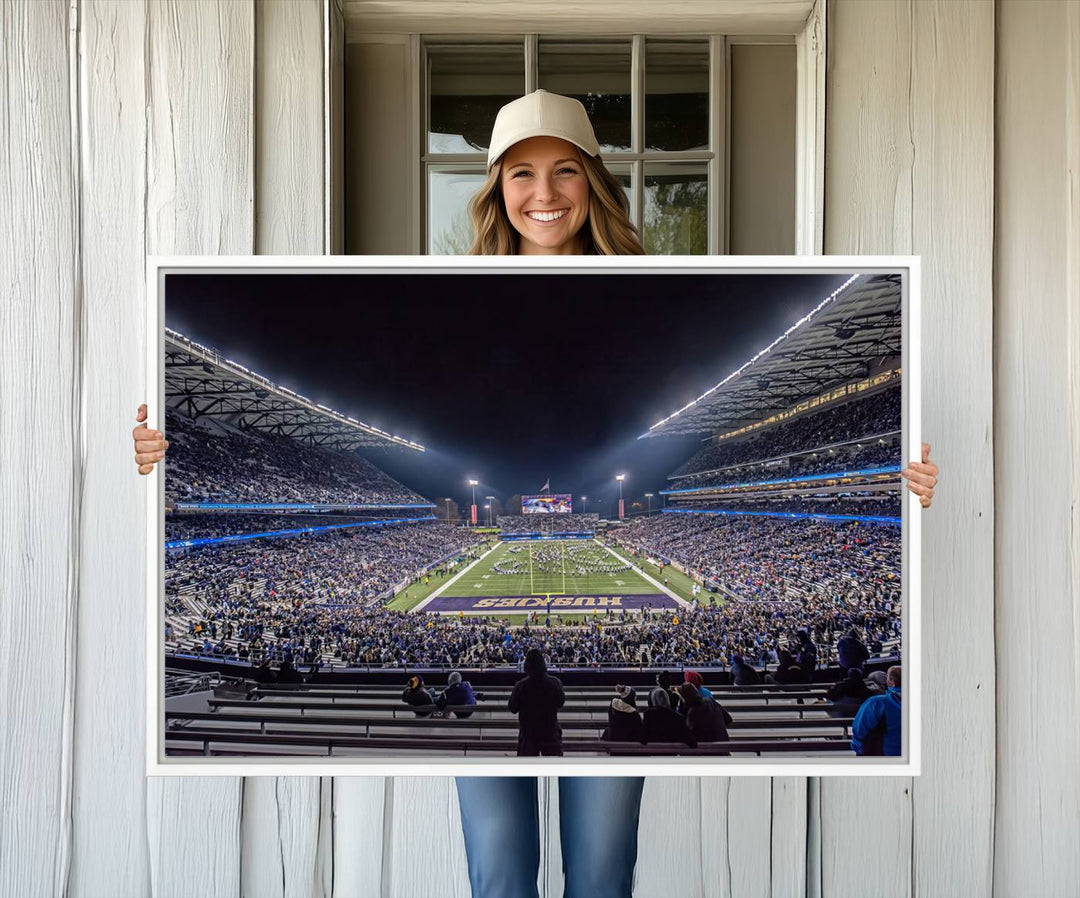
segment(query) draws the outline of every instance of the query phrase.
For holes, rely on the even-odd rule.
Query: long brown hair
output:
[[[646,254],[636,230],[629,217],[629,203],[621,185],[599,158],[580,153],[583,170],[590,188],[587,222],[578,234],[583,241],[583,255],[641,255]],[[507,216],[501,190],[502,159],[489,170],[487,179],[470,201],[468,208],[474,231],[474,238],[469,255],[517,255],[520,237]]]

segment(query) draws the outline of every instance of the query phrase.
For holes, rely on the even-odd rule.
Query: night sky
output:
[[[478,505],[486,494],[505,502],[512,494],[538,492],[549,477],[552,491],[575,494],[575,508],[613,517],[618,490],[613,476],[624,472],[627,504],[665,486],[666,475],[696,450],[700,437],[637,439],[649,426],[708,389],[766,345],[844,281],[847,275],[740,275],[568,274],[530,275],[478,274],[169,275],[166,290],[167,325],[313,401],[424,445],[429,451],[368,453],[374,463],[428,498],[451,497],[466,507],[470,494],[466,478],[476,475]],[[589,496],[585,510],[577,499]]]

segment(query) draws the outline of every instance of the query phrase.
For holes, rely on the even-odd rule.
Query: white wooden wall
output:
[[[144,779],[142,489],[130,458],[131,413],[143,398],[144,253],[323,253],[336,239],[326,172],[338,178],[326,120],[339,98],[324,53],[339,55],[340,19],[334,0],[5,0],[1,16],[3,111],[0,122],[0,711],[0,896],[466,896],[468,889],[453,782],[418,778]],[[835,253],[917,253],[924,258],[924,425],[943,473],[939,495],[924,524],[924,775],[916,780],[763,778],[649,780],[644,794],[637,896],[1076,895],[1080,879],[1080,351],[1080,4],[831,0],[828,27],[825,249]],[[544,882],[548,896],[560,895],[556,789],[545,781]]]

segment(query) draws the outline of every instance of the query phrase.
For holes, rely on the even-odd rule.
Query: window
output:
[[[432,254],[466,253],[472,237],[466,204],[485,177],[487,143],[498,108],[535,87],[572,96],[582,101],[593,123],[605,164],[623,183],[630,201],[632,221],[639,227],[647,252],[654,254],[699,254],[725,252],[724,228],[727,212],[720,199],[727,195],[726,143],[726,72],[724,38],[526,36],[473,41],[425,39],[422,49],[422,166],[424,250]]]

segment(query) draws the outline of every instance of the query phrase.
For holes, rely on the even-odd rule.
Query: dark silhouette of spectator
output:
[[[757,671],[745,662],[742,656],[737,654],[732,656],[731,671],[731,677],[733,685],[739,686],[760,685],[761,679]]]
[[[860,641],[853,626],[847,631],[846,635],[840,638],[837,645],[838,656],[840,667],[845,670],[849,670],[853,668],[863,669],[869,657],[869,652],[865,644]]]
[[[476,705],[477,698],[469,682],[463,681],[462,674],[457,671],[452,671],[448,678],[448,686],[436,697],[436,706],[439,711],[444,711],[447,706],[455,706]],[[467,718],[471,716],[473,711],[454,711],[456,718]]]
[[[776,671],[765,676],[766,684],[786,685],[797,684],[808,682],[800,666],[796,662],[790,651],[781,648],[778,652],[778,665]]]
[[[548,674],[543,654],[539,648],[530,648],[525,655],[523,666],[526,676],[515,684],[508,703],[509,712],[519,714],[518,756],[559,756],[563,754],[561,738],[562,732],[558,724],[558,708],[562,707],[565,700],[563,686],[559,679]]]
[[[265,659],[254,671],[253,678],[259,685],[270,685],[277,683],[277,677],[270,665],[269,659]]]
[[[704,697],[694,684],[688,682],[679,687],[680,695],[687,709],[686,714],[687,723],[692,733],[699,742],[707,742],[728,741],[727,727],[732,721],[731,715],[711,697]]]
[[[830,686],[825,696],[831,704],[827,711],[830,716],[837,717],[854,717],[865,700],[876,694],[865,683],[862,670],[856,667],[851,667],[846,678]]]
[[[644,742],[644,729],[641,717],[636,706],[636,693],[631,687],[619,684],[616,688],[616,697],[611,701],[608,711],[608,726],[602,734],[602,741],[625,742]]]
[[[887,671],[887,694],[869,697],[863,704],[853,722],[851,746],[858,756],[900,756],[902,748],[902,715],[901,690],[902,666],[892,666]]]
[[[644,743],[682,743],[692,748],[697,748],[698,742],[690,729],[685,718],[674,711],[670,706],[670,698],[665,688],[657,687],[650,692],[649,699],[650,706],[643,712]]]
[[[286,687],[294,688],[303,683],[303,677],[290,660],[285,660],[280,667],[277,676],[277,686]]]
[[[704,686],[702,675],[698,672],[694,670],[686,670],[684,673],[684,682],[693,684],[697,691],[702,697],[709,698],[713,698],[713,694],[708,688]]]
[[[803,672],[806,682],[811,682],[817,666],[817,650],[807,630],[799,630],[798,635],[799,643],[798,654],[796,658],[797,663]]]
[[[417,675],[410,678],[402,694],[402,701],[414,707],[427,707],[425,711],[415,710],[415,717],[430,717],[432,713],[431,707],[436,702],[432,691],[424,687],[422,676]]]

